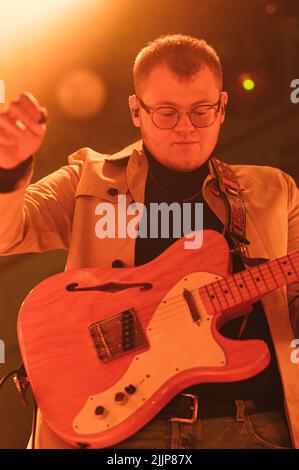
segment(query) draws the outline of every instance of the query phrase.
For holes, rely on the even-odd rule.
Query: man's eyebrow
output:
[[[157,102],[152,106],[160,106],[167,105],[172,106],[179,107],[181,106],[177,103],[172,101],[164,100],[162,100]],[[213,103],[211,100],[204,99],[200,99],[202,100],[197,100],[197,101],[190,104],[190,107],[194,107],[194,106],[206,104],[207,105],[215,104],[216,103],[216,99]]]

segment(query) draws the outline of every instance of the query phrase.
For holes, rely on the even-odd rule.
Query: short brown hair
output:
[[[209,67],[214,73],[219,82],[220,88],[222,90],[222,66],[218,55],[214,48],[204,40],[181,34],[176,34],[172,35],[164,35],[147,44],[138,54],[135,60],[133,70],[133,75],[135,90],[137,91],[139,83],[146,78],[146,77],[157,64],[164,64],[175,74],[182,80],[190,80],[205,66]]]

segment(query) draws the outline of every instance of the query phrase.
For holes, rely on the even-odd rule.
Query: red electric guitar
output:
[[[239,381],[257,374],[269,364],[269,354],[266,344],[260,340],[231,340],[223,337],[218,330],[228,320],[249,313],[251,304],[270,291],[298,279],[299,269],[299,250],[279,259],[266,262],[237,274],[231,275],[230,256],[227,244],[223,236],[213,231],[204,231],[202,248],[196,250],[184,249],[185,238],[180,239],[158,257],[146,265],[132,268],[94,269],[73,270],[55,275],[42,282],[29,293],[21,308],[18,323],[18,336],[24,364],[38,405],[48,426],[65,441],[74,446],[107,447],[126,439],[145,425],[178,393],[187,387],[198,383]]]

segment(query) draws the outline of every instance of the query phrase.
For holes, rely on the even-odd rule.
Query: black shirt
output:
[[[200,384],[190,387],[185,391],[196,393],[201,397],[223,399],[245,399],[272,398],[282,401],[283,393],[272,340],[267,320],[261,302],[253,304],[253,311],[249,314],[247,322],[240,339],[262,339],[267,343],[271,357],[270,365],[263,371],[252,378],[237,382]],[[153,202],[159,203],[164,202],[168,203],[177,202],[181,205],[187,201],[191,202],[192,207],[195,211],[195,203],[203,203],[203,228],[214,230],[223,233],[223,224],[204,201],[201,190],[204,181],[209,172],[208,161],[194,171],[186,173],[174,171],[166,167],[159,162],[145,149],[149,164],[149,172],[146,183],[144,203],[147,209],[145,213],[148,218],[147,224],[149,228],[149,204]],[[170,238],[149,238],[137,238],[135,252],[135,265],[141,265],[155,258],[177,240],[170,231]],[[243,320],[243,316],[227,323],[220,330],[222,335],[237,340]],[[237,272],[245,268],[239,255],[235,254],[233,258],[233,272]],[[228,244],[232,246],[231,240],[226,236]],[[194,222],[194,212],[192,212],[192,225]],[[168,226],[173,227],[171,218]]]

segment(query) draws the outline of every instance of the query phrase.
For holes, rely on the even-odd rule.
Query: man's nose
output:
[[[184,131],[188,130],[188,131],[196,129],[195,128],[190,119],[189,114],[186,112],[182,112],[180,115],[177,125],[175,126],[175,130],[178,131]]]

